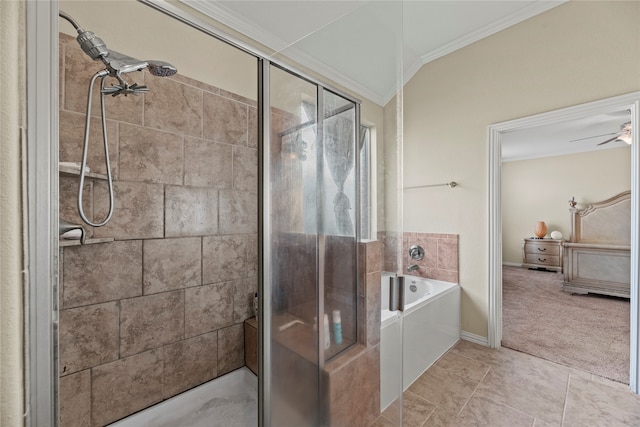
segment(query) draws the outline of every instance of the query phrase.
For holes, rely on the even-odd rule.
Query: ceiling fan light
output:
[[[620,140],[624,142],[628,145],[631,145],[632,141],[631,135],[627,133],[623,134],[618,137],[618,140]]]

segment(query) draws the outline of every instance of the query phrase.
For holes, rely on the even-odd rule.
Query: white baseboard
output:
[[[462,330],[460,336],[461,339],[475,343],[483,346],[488,347],[488,339],[487,337],[481,336]]]
[[[502,265],[505,266],[518,267],[522,267],[522,264],[520,263],[502,262]]]

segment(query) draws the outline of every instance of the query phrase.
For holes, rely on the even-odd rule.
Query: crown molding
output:
[[[420,58],[423,65],[478,41],[489,36],[549,10],[569,1],[567,0],[559,0],[555,1],[540,1],[511,14],[477,30],[471,32],[466,35],[446,44],[439,48],[427,53]]]
[[[286,50],[289,58],[308,68],[313,70],[360,96],[365,98],[381,106],[386,105],[398,92],[397,81],[384,92],[380,93],[346,76],[338,70],[292,46],[284,40],[262,29],[215,1],[187,0],[178,1],[245,35],[277,52]],[[419,70],[422,66],[428,63],[530,18],[547,11],[569,0],[555,0],[553,1],[540,1],[468,34],[421,56],[404,71],[402,85],[406,84]]]

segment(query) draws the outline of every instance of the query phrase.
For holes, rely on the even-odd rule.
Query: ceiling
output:
[[[185,4],[266,46],[270,51],[265,53],[274,59],[283,56],[290,58],[364,97],[380,105],[386,104],[403,84],[411,78],[422,65],[541,13],[561,4],[566,0],[472,1],[372,0],[300,0],[296,1],[252,0],[179,0]],[[571,140],[615,132],[629,119],[626,111],[616,112],[503,134],[503,161],[543,157],[626,146],[621,142],[614,142],[598,147],[597,143],[608,138],[593,138],[572,142]]]
[[[252,0],[179,0],[195,9],[272,49],[272,54],[286,56],[348,88],[361,96],[383,105],[396,94],[399,84],[408,81],[422,65],[561,4],[566,0],[473,1],[369,0],[300,0],[296,1]]]

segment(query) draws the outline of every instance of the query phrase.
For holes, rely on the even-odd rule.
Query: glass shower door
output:
[[[356,153],[358,107],[356,103],[274,65],[268,66],[269,130],[269,147],[264,150],[265,179],[268,183],[264,190],[264,245],[265,249],[263,299],[265,305],[263,338],[263,425],[282,426],[307,426],[328,425],[332,423],[328,411],[325,363],[358,341],[357,312],[358,258],[357,254],[358,204]]]
[[[315,113],[318,104],[316,86],[278,67],[270,65],[266,71],[269,75],[268,86],[269,107],[267,112],[270,126],[270,145],[264,149],[267,187],[264,195],[265,223],[264,237],[265,243],[263,302],[265,309],[261,320],[265,322],[263,334],[263,407],[264,425],[279,426],[308,426],[319,425],[320,415],[319,342],[323,319],[318,316],[318,300],[319,250],[317,213],[318,209],[318,179],[316,171],[317,154]]]

